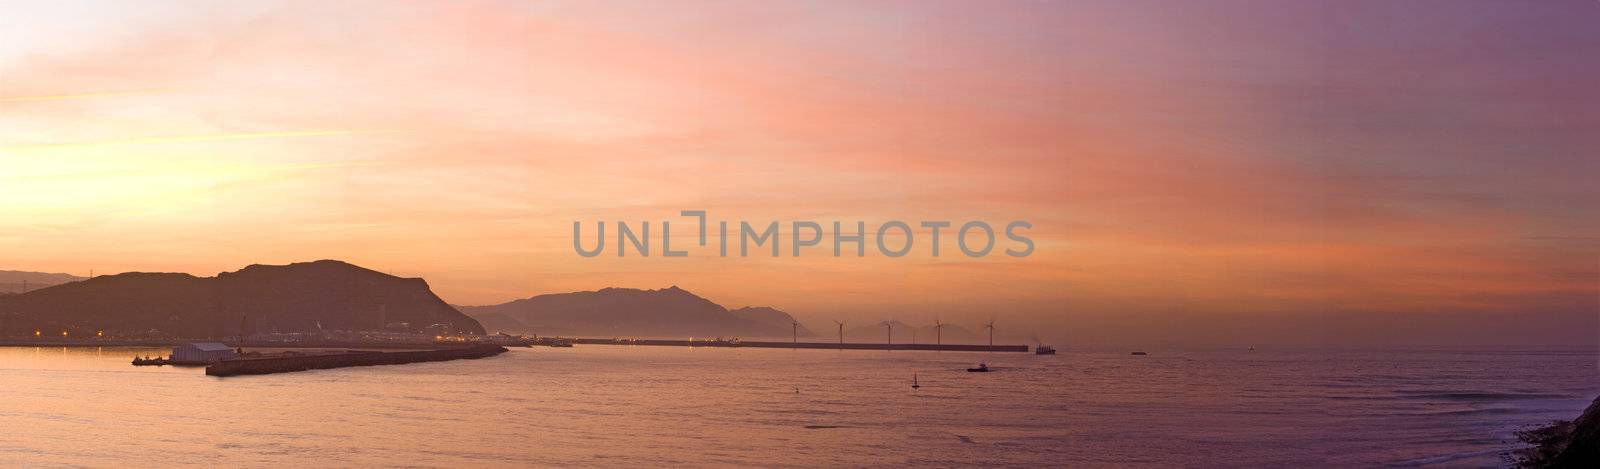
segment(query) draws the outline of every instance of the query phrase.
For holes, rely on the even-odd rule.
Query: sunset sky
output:
[[[996,316],[1003,336],[1070,342],[1253,344],[1593,344],[1600,329],[1600,4],[1594,1],[1510,2],[1449,0],[1392,2],[844,2],[0,2],[0,269],[57,272],[181,271],[206,276],[251,265],[336,258],[397,275],[423,277],[452,304],[491,304],[538,294],[603,288],[680,286],[727,306],[773,305],[820,329],[831,320],[977,323]],[[943,256],[832,258],[823,247],[800,257],[719,258],[709,249],[686,258],[580,257],[572,251],[572,222],[672,220],[675,245],[694,239],[678,210],[707,209],[712,221],[785,222],[803,220],[880,223],[887,220],[1030,221],[1033,256],[962,258],[947,241]]]

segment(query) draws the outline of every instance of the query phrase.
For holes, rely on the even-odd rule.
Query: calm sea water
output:
[[[726,465],[795,466],[972,465],[1118,466],[1501,465],[1517,428],[1574,416],[1600,392],[1600,374],[1593,351],[1151,351],[1151,355],[1063,349],[1061,355],[648,347],[580,346],[569,349],[518,349],[491,359],[228,378],[210,378],[197,368],[131,367],[128,359],[160,349],[0,347],[0,466],[303,465],[331,466]],[[983,359],[998,371],[982,375],[963,371]],[[924,387],[909,387],[914,373]]]

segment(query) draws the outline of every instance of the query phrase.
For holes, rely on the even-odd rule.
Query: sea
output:
[[[1600,362],[1594,349],[1152,350],[1140,357],[1123,348],[1061,348],[1058,354],[773,349],[581,345],[571,348],[521,348],[487,359],[220,378],[206,376],[201,368],[130,366],[132,356],[166,354],[162,348],[0,347],[0,467],[289,466],[293,467],[640,466],[878,467],[883,466],[1202,467],[1500,467],[1509,464],[1507,453],[1522,446],[1514,432],[1578,415],[1600,392]],[[966,372],[982,361],[994,372]]]

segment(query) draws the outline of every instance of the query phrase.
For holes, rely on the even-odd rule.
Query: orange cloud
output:
[[[1190,320],[1266,314],[1315,330],[1327,314],[1568,314],[1594,294],[1594,244],[1529,241],[1534,236],[1594,236],[1599,230],[1594,158],[1592,71],[1569,69],[1587,51],[1548,29],[1592,37],[1594,29],[1540,12],[1502,11],[1503,21],[1453,11],[1430,23],[1431,35],[1375,25],[1373,41],[1293,5],[1270,9],[1279,22],[1244,22],[1224,8],[1171,12],[1130,5],[927,5],[630,7],[579,4],[547,9],[504,3],[291,2],[269,8],[224,7],[154,25],[129,38],[88,36],[0,61],[0,119],[0,196],[15,203],[0,209],[0,262],[11,268],[70,271],[173,270],[209,274],[247,264],[338,258],[399,274],[423,276],[448,300],[465,304],[491,303],[552,291],[677,284],[731,305],[771,304],[818,322],[834,317],[984,319],[998,314],[1021,329],[1080,340],[1091,323],[1114,338],[1150,339],[1141,329],[1227,333]],[[761,221],[1030,220],[1039,246],[1032,258],[583,259],[570,252],[571,221],[659,221],[685,209],[707,209],[715,219]],[[1495,45],[1478,61],[1481,30],[1551,53],[1546,58]],[[165,90],[161,92],[83,93],[78,90]]]

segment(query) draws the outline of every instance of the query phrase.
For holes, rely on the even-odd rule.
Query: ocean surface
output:
[[[1367,351],[1288,350],[1151,350],[1148,356],[1130,356],[1127,350],[1061,350],[1059,355],[980,353],[592,346],[572,348],[523,348],[489,359],[226,378],[207,377],[200,368],[132,367],[131,356],[164,353],[164,349],[0,347],[0,466],[407,466],[931,466],[964,465],[1047,466],[1500,466],[1517,443],[1515,429],[1575,417],[1600,391],[1596,354],[1593,350],[1403,350]],[[985,360],[997,371],[985,374],[963,370]],[[910,388],[914,374],[923,387]]]

